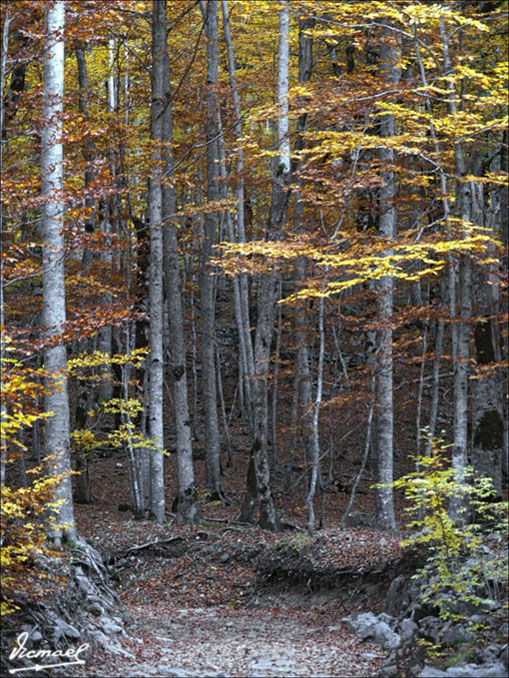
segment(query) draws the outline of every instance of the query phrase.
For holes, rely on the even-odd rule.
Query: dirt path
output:
[[[376,649],[351,635],[341,623],[330,625],[327,614],[317,610],[312,611],[287,608],[243,609],[236,610],[221,606],[211,608],[177,609],[169,616],[162,614],[157,606],[141,605],[132,610],[137,619],[129,631],[129,638],[122,639],[123,654],[103,654],[101,661],[96,654],[87,661],[87,676],[161,676],[185,678],[189,676],[234,678],[277,677],[289,678],[293,676],[360,678],[377,675],[379,660]]]

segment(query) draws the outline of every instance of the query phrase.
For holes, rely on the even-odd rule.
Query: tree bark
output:
[[[279,281],[276,275],[262,275],[259,282],[257,305],[257,321],[254,351],[255,377],[252,390],[253,404],[253,439],[252,452],[256,478],[257,495],[260,512],[260,526],[266,529],[276,530],[280,527],[274,504],[271,489],[268,447],[268,424],[269,420],[268,401],[268,381],[271,344],[279,285]],[[290,161],[288,131],[288,103],[289,39],[289,4],[283,1],[279,14],[278,98],[280,109],[278,120],[278,136],[279,158],[273,181],[271,207],[267,228],[268,238],[272,240],[280,239],[284,236],[282,230],[287,218],[289,193],[287,189],[290,171]]]
[[[9,29],[12,19],[10,15],[10,9],[7,5],[4,10],[4,22],[2,34],[0,74],[0,138],[4,139],[4,88],[8,47]],[[7,453],[7,443],[5,435],[7,414],[7,409],[3,400],[0,404],[0,486],[5,485]],[[0,263],[0,326],[4,329],[4,278],[3,265]],[[6,351],[5,342],[5,333],[3,330],[0,334],[0,365],[5,365],[5,355]],[[3,201],[0,199],[0,235],[3,239],[4,228],[3,227]],[[0,175],[3,171],[3,153],[0,153]]]
[[[178,476],[176,519],[180,524],[193,524],[200,520],[201,514],[196,492],[192,454],[192,436],[188,400],[188,390],[182,294],[182,285],[179,269],[179,247],[175,220],[176,204],[173,147],[173,113],[172,108],[170,71],[167,42],[162,45],[164,62],[163,95],[164,110],[162,123],[164,172],[165,180],[162,187],[162,214],[163,220],[165,285],[168,310],[171,370],[173,375],[172,387],[174,407]],[[164,30],[166,35],[166,17],[163,12]],[[162,3],[166,6],[166,0]]]
[[[455,470],[458,484],[463,483],[464,471],[468,461],[468,379],[469,375],[471,298],[472,290],[470,255],[463,254],[459,256],[459,274],[458,279],[460,314],[460,322],[453,326],[453,342],[456,348],[454,367],[454,438],[452,450],[452,465]],[[462,142],[457,142],[454,147],[455,167],[457,179],[456,195],[457,215],[465,225],[471,218],[471,186],[462,180],[467,171]],[[450,75],[452,67],[449,51],[449,43],[443,20],[441,20],[439,28],[442,41],[443,72]],[[450,512],[454,518],[463,520],[465,516],[465,497],[461,492],[451,500]],[[446,84],[449,91],[448,102],[448,109],[451,115],[457,115],[455,84],[449,80]],[[451,291],[453,315],[455,313],[455,288]]]
[[[202,270],[200,284],[200,319],[201,341],[202,389],[206,451],[206,473],[209,498],[213,500],[223,499],[221,479],[220,446],[217,399],[217,385],[215,369],[215,309],[214,278],[210,269],[210,261],[217,236],[217,212],[207,212],[205,218],[205,234],[202,252]],[[207,4],[201,3],[206,28],[207,42],[206,134],[207,148],[206,154],[207,164],[207,203],[213,203],[219,200],[218,161],[217,138],[218,134],[218,101],[215,89],[218,79],[218,13],[217,0],[208,0]]]
[[[164,46],[166,42],[166,26],[165,17],[166,3],[162,0],[153,0],[152,11],[152,77],[151,138],[154,143],[152,155],[152,171],[149,194],[150,256],[150,272],[149,295],[150,321],[149,384],[149,429],[151,441],[151,467],[150,476],[151,490],[150,494],[151,510],[157,522],[162,523],[165,518],[164,474],[163,385],[163,291],[162,268],[163,247],[162,228],[161,150],[164,100],[163,96],[164,70]]]
[[[474,288],[477,305],[474,316],[487,318],[474,325],[474,338],[475,356],[477,367],[491,367],[484,373],[480,372],[472,382],[472,429],[473,433],[471,457],[471,461],[476,477],[490,477],[496,496],[501,498],[503,482],[502,478],[504,439],[503,394],[500,364],[502,359],[500,333],[497,318],[500,311],[497,284],[497,270],[491,264],[476,271]],[[473,219],[493,231],[494,209],[488,210],[484,200],[483,184],[472,182],[473,203]],[[484,216],[488,217],[486,224]],[[492,251],[492,257],[496,254]]]
[[[64,251],[64,236],[63,232],[65,208],[63,192],[63,144],[64,44],[65,2],[58,0],[48,7],[46,22],[47,32],[44,49],[43,124],[41,135],[41,163],[43,204],[41,225],[43,297],[42,323],[47,339],[53,340],[55,344],[44,350],[44,367],[49,374],[45,381],[45,411],[54,413],[45,423],[45,456],[55,456],[48,464],[51,474],[61,477],[54,493],[56,499],[62,503],[52,509],[48,524],[48,532],[57,544],[76,536],[70,473],[69,430],[69,410],[66,345],[57,338],[64,330],[66,321]]]
[[[378,319],[382,327],[379,333],[378,342],[380,347],[377,370],[377,392],[378,406],[376,428],[377,472],[376,507],[377,521],[382,529],[396,530],[393,497],[393,489],[391,485],[393,481],[393,364],[392,333],[393,297],[394,281],[392,277],[386,276],[375,282],[378,298]],[[385,147],[380,150],[381,176],[383,183],[380,192],[380,207],[379,236],[390,241],[396,237],[397,229],[397,214],[395,205],[396,191],[394,173],[395,152],[393,148]],[[398,57],[398,50],[386,41],[394,39],[387,27],[382,30],[382,43],[380,49],[381,71],[384,78],[389,84],[396,84],[400,78],[400,70],[397,65]],[[388,139],[395,135],[395,117],[391,114],[386,114],[380,117],[380,136]]]
[[[244,400],[250,425],[253,426],[251,387],[252,380],[254,373],[254,363],[253,348],[250,329],[248,280],[246,275],[241,275],[233,279],[236,321],[239,337],[240,362],[242,370]],[[246,243],[244,204],[245,199],[244,182],[244,161],[242,145],[240,143],[242,139],[242,125],[241,104],[236,82],[234,53],[230,30],[227,0],[222,0],[223,26],[227,53],[228,65],[235,119],[234,129],[239,147],[237,153],[237,186],[236,190],[237,208],[237,242]]]

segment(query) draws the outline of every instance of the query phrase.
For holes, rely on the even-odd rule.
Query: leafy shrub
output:
[[[29,488],[12,488],[4,484],[1,488],[1,499],[2,509],[0,521],[0,542],[1,586],[2,590],[1,611],[2,616],[18,609],[12,599],[14,592],[29,593],[32,598],[44,594],[46,580],[50,577],[43,566],[44,559],[57,557],[58,553],[51,549],[47,539],[47,530],[59,528],[56,524],[52,525],[51,509],[56,507],[62,500],[54,500],[54,490],[61,482],[62,476],[45,476],[41,467],[26,471],[34,477]]]
[[[402,477],[393,483],[394,487],[402,490],[410,505],[406,510],[415,518],[408,524],[409,534],[401,545],[425,547],[429,553],[426,565],[413,576],[420,582],[423,601],[438,609],[438,615],[443,621],[465,622],[477,611],[493,610],[503,604],[503,594],[500,583],[507,580],[507,552],[504,544],[507,533],[507,502],[494,502],[495,493],[488,478],[476,478],[472,467],[467,467],[460,483],[446,456],[446,448],[440,440],[433,442],[431,456],[421,456],[416,459],[416,471]],[[464,500],[464,514],[454,519],[450,514],[451,501],[459,497]]]

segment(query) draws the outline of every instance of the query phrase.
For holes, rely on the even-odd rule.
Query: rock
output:
[[[442,678],[447,675],[443,670],[437,669],[433,667],[426,666],[419,675],[419,678]]]
[[[509,650],[507,642],[499,654],[499,657],[507,670],[508,669],[509,661]]]
[[[457,666],[447,669],[445,675],[452,678],[503,678],[506,674],[504,666],[500,663],[493,664],[486,664],[480,665],[470,664]]]
[[[493,624],[493,618],[486,614],[475,614],[470,617],[468,624],[476,625],[480,624],[490,626]]]
[[[384,608],[386,613],[390,615],[397,615],[401,610],[403,606],[403,602],[406,599],[405,594],[407,587],[407,580],[405,576],[399,574],[391,583],[385,597],[385,603]]]
[[[116,653],[112,643],[111,639],[101,631],[96,629],[97,630],[90,630],[87,635],[98,645],[113,653]]]
[[[120,625],[113,622],[109,617],[102,616],[99,621],[102,627],[103,632],[108,635],[119,634],[117,633],[122,633],[123,629]]]
[[[395,649],[399,647],[401,643],[401,639],[399,635],[393,631],[387,623],[379,620],[374,626],[372,630],[372,635],[376,643],[380,644],[385,650]]]
[[[125,650],[114,640],[106,635],[101,630],[94,629],[87,632],[87,636],[95,645],[99,645],[112,654],[121,655],[130,659],[135,659],[135,656]]]
[[[57,616],[55,620],[54,635],[54,641],[57,642],[64,636],[70,638],[80,639],[81,633],[77,629],[58,617]]]
[[[386,613],[382,613],[378,615],[378,620],[386,623],[393,629],[394,629],[397,623],[397,618]]]
[[[420,634],[424,637],[431,640],[435,643],[437,642],[441,631],[442,624],[441,620],[435,617],[428,616],[420,620],[419,624]]]
[[[383,678],[392,678],[399,675],[398,665],[392,665],[392,664],[384,667],[380,670],[380,674],[379,675]]]
[[[87,610],[92,614],[99,617],[103,615],[105,611],[104,610],[102,606],[97,602],[95,601],[91,601],[93,602],[88,603],[86,607]]]
[[[462,624],[456,624],[441,633],[440,638],[441,642],[447,646],[453,646],[474,640],[476,636],[474,632],[468,631]]]
[[[80,575],[75,578],[78,585],[79,590],[86,596],[93,592],[93,587],[88,578],[83,575]]]
[[[415,635],[417,634],[418,629],[418,625],[412,620],[408,618],[404,618],[401,622],[398,629],[402,642],[405,642],[409,640]]]
[[[357,632],[370,626],[377,622],[377,618],[372,612],[363,613],[353,614],[341,620],[348,626],[351,631]]]
[[[499,663],[478,665],[472,664],[461,665],[449,668],[445,671],[431,667],[425,667],[418,678],[504,678],[506,671],[503,665]]]
[[[495,662],[501,651],[501,646],[493,644],[483,648],[480,652],[480,657],[481,661],[478,663],[487,663],[489,664]]]
[[[400,646],[401,640],[400,636],[392,630],[388,623],[376,616],[373,613],[369,612],[350,616],[343,619],[346,624],[363,639],[371,638],[385,649],[394,649]],[[388,619],[396,621],[394,618],[384,615]]]

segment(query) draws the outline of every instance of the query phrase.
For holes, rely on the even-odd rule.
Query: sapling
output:
[[[489,478],[475,478],[473,468],[467,467],[460,483],[446,455],[447,446],[440,440],[433,440],[429,456],[419,456],[416,460],[416,470],[396,480],[392,485],[402,491],[409,504],[405,510],[415,518],[407,525],[408,533],[401,546],[424,546],[428,554],[426,565],[415,573],[414,578],[420,582],[423,601],[434,606],[442,620],[469,624],[470,616],[474,611],[484,612],[500,608],[503,601],[500,583],[507,579],[507,552],[501,545],[507,534],[507,502],[493,501],[495,494]],[[464,515],[451,516],[451,500],[462,498]]]

